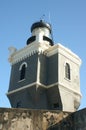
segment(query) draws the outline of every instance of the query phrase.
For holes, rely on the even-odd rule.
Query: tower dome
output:
[[[51,34],[51,25],[50,24],[45,22],[42,20],[40,20],[40,21],[33,24],[32,24],[31,28],[31,32],[36,28],[47,28],[50,32]]]
[[[38,42],[44,42],[44,41],[48,43],[48,44],[52,46],[53,45],[52,34],[52,29],[50,24],[42,20],[39,21],[34,23],[33,23],[31,27],[31,31],[32,35],[27,41],[27,45],[35,41]]]

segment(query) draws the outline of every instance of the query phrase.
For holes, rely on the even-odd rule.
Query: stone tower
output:
[[[52,29],[50,24],[45,22],[45,21],[40,20],[40,21],[33,24],[31,28],[31,31],[32,35],[27,41],[27,46],[20,50],[15,49],[17,48],[11,47],[9,48],[10,52],[9,60],[11,64],[11,72],[9,88],[7,95],[10,101],[12,107],[17,108],[23,108],[38,109],[42,109],[55,110],[53,109],[59,110],[68,111],[72,112],[77,110],[80,104],[81,95],[80,88],[80,76],[79,74],[81,62],[80,58],[70,50],[60,44],[54,44],[52,38]]]

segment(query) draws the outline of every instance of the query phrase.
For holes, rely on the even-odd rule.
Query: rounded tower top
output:
[[[31,28],[31,32],[36,28],[47,28],[50,32],[51,34],[51,25],[50,24],[45,22],[42,20],[38,21],[40,22],[34,22],[36,23],[32,24]]]
[[[31,27],[31,31],[32,35],[27,41],[27,45],[33,42],[37,42],[35,43],[40,42],[40,43],[43,42],[48,42],[46,43],[52,46],[53,44],[52,34],[52,30],[51,25],[43,20],[40,20],[40,21],[33,23]]]

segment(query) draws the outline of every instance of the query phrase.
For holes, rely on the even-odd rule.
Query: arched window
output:
[[[67,63],[66,62],[65,69],[65,77],[70,80],[70,65]]]
[[[19,69],[20,71],[20,80],[26,79],[25,78],[25,76],[27,64],[25,61],[23,64],[22,63]]]

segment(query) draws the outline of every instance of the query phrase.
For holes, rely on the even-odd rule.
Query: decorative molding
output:
[[[38,61],[37,66],[37,81],[39,84],[40,80],[40,61],[38,56],[38,60],[37,63]]]
[[[55,44],[55,45],[50,47],[50,48],[45,51],[45,53],[49,58],[52,54],[53,55],[57,53],[62,55],[68,59],[69,59],[73,62],[79,65],[80,67],[81,63],[81,59],[74,53],[69,49],[58,43],[59,44]]]
[[[27,64],[28,63],[24,62],[20,65],[19,70],[21,70],[23,65],[25,65],[26,69],[27,68]]]
[[[37,86],[37,84],[40,88],[40,86],[46,89],[50,88],[57,85],[68,91],[78,95],[79,95],[81,99],[82,96],[81,93],[76,91],[73,89],[66,87],[62,84],[57,82],[53,84],[49,85],[45,85],[38,82],[33,82],[35,83],[32,83],[23,87],[13,90],[8,92],[7,95],[9,95],[14,93],[25,89],[31,87],[35,85]]]
[[[13,51],[14,52],[10,54],[9,59],[8,59],[11,64],[14,64],[21,61],[22,60],[36,53],[44,53],[44,51],[48,49],[50,46],[48,42],[44,41],[43,42],[39,43],[41,42],[35,43],[37,42],[34,42],[28,45],[22,49],[15,52]]]
[[[11,47],[12,52],[9,57],[9,62],[12,64],[14,64],[21,61],[22,60],[28,57],[37,53],[40,53],[38,54],[42,53],[49,57],[52,55],[56,54],[57,53],[62,55],[68,59],[69,59],[73,62],[79,65],[80,67],[81,63],[81,60],[77,55],[67,48],[58,43],[58,44],[53,45],[55,46],[50,46],[48,42],[45,41],[41,42],[36,42],[36,41],[28,45],[22,49],[17,51],[17,50],[14,49],[16,48]]]
[[[11,46],[11,47],[8,48],[8,49],[10,53],[10,55],[11,55],[17,51],[17,49],[16,48]]]
[[[28,85],[24,86],[20,88],[15,89],[15,90],[10,91],[5,95],[9,95],[14,93],[25,89],[33,86],[37,84],[36,83],[35,81],[34,83],[32,83]]]
[[[44,88],[46,88],[48,87],[40,83],[36,82],[35,82],[33,83],[32,83],[28,85],[24,86],[20,88],[15,89],[15,90],[10,91],[5,95],[9,95],[14,93],[25,89],[31,87],[35,85],[38,85]]]

